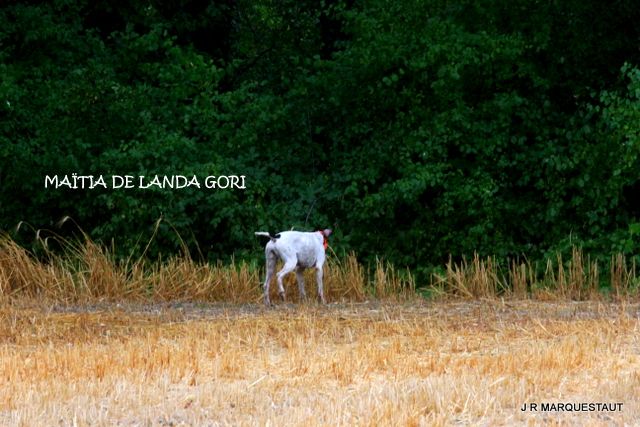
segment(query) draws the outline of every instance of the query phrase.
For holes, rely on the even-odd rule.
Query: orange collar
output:
[[[325,250],[328,248],[328,239],[325,235],[323,231],[319,230],[317,231],[322,235],[323,239],[323,246]]]

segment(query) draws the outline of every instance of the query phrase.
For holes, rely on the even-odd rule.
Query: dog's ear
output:
[[[323,232],[324,236],[327,237],[331,235],[332,234],[332,230],[330,229],[324,229]]]

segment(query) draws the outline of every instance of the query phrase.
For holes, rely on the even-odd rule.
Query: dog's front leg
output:
[[[316,273],[317,287],[318,297],[320,301],[322,304],[326,304],[326,303],[323,291],[323,269],[321,264],[320,266],[316,267]]]

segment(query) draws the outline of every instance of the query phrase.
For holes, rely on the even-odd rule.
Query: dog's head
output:
[[[318,232],[322,235],[323,241],[323,246],[325,250],[328,248],[328,236],[332,234],[332,230],[330,229],[326,229],[322,230],[318,230]]]

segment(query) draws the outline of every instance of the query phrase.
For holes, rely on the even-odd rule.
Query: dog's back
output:
[[[320,233],[316,232],[284,231],[274,235],[267,232],[256,232],[255,234],[271,238],[266,247],[266,251],[274,251],[280,259],[285,259],[294,256],[300,259],[304,264],[308,264],[311,259],[316,259],[322,247],[323,237]]]

